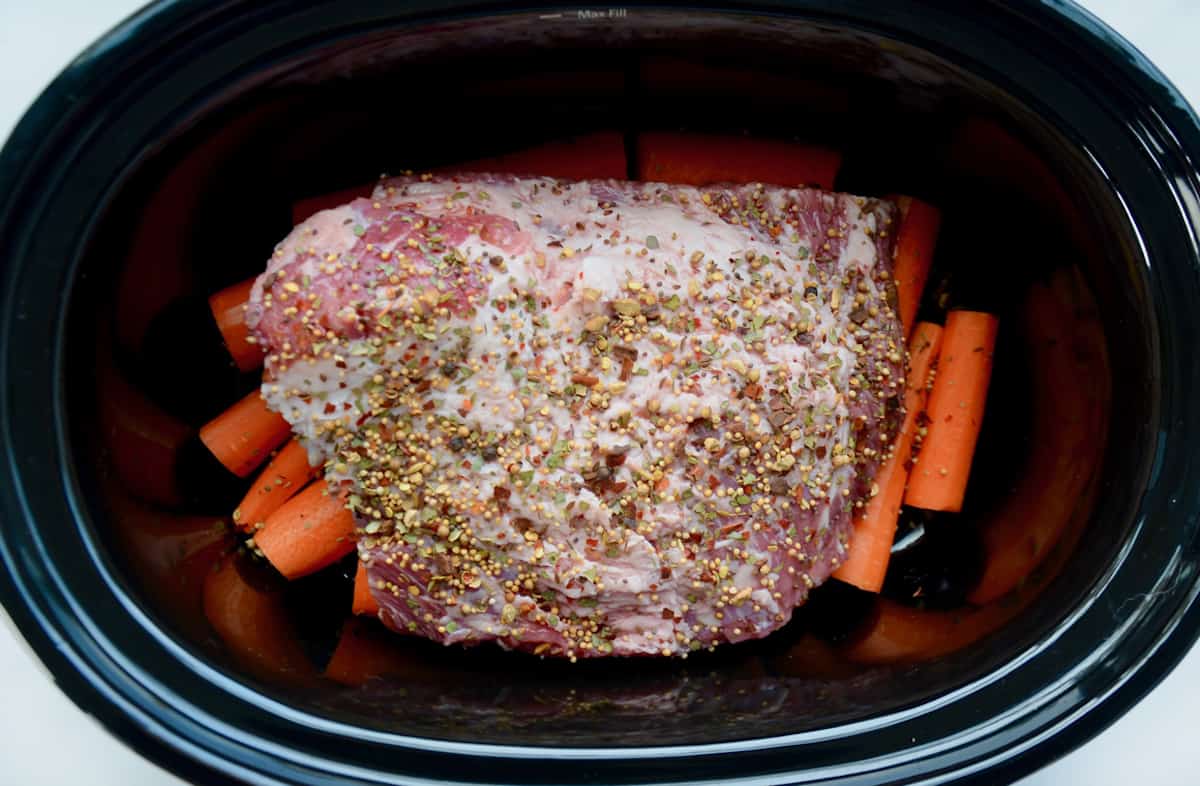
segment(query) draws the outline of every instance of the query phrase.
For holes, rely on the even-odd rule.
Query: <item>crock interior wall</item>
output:
[[[681,663],[621,662],[564,667],[506,654],[485,659],[416,644],[417,651],[442,664],[444,682],[422,680],[361,693],[321,687],[288,692],[263,686],[302,707],[360,724],[410,734],[489,741],[641,744],[650,729],[658,742],[695,742],[790,733],[906,706],[965,682],[1021,653],[1084,597],[1122,543],[1148,462],[1146,426],[1154,400],[1142,264],[1117,202],[1077,147],[1012,98],[928,53],[862,33],[771,19],[665,15],[642,28],[590,26],[586,31],[525,16],[384,35],[374,33],[304,54],[270,80],[226,94],[193,123],[165,134],[162,150],[120,185],[81,270],[90,283],[72,302],[68,388],[80,481],[93,501],[99,464],[94,428],[95,325],[111,322],[112,287],[148,192],[201,145],[223,135],[237,135],[196,184],[198,202],[180,221],[188,237],[186,258],[162,260],[189,268],[195,292],[206,293],[255,273],[290,227],[288,206],[296,198],[371,180],[380,173],[423,168],[591,129],[677,128],[794,137],[836,146],[847,154],[838,189],[874,193],[905,191],[947,207],[947,227],[968,219],[977,230],[977,268],[1021,282],[1058,264],[1078,264],[1093,289],[1106,327],[1113,378],[1112,418],[1100,497],[1087,536],[1058,579],[1020,622],[965,650],[924,664],[859,671],[831,681],[770,672],[760,657],[772,642]],[[952,129],[969,114],[993,119],[1032,146],[1077,199],[1074,215],[1050,215],[946,164],[945,147]],[[765,95],[720,84],[654,89],[642,80],[644,64],[665,54],[772,79],[796,79],[797,93]],[[213,386],[210,416],[254,384],[250,378],[232,376]],[[152,368],[116,348],[114,361],[132,380],[144,379]],[[191,637],[189,644],[226,663],[213,637]],[[106,542],[106,512],[96,503],[90,509],[101,542]],[[127,590],[153,611],[157,600],[131,581]],[[181,632],[179,621],[162,616],[163,626]],[[110,548],[107,556],[119,565],[126,557]]]

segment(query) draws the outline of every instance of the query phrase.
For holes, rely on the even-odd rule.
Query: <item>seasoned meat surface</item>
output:
[[[502,646],[553,656],[670,655],[763,636],[785,624],[812,587],[825,580],[845,556],[853,509],[863,501],[898,420],[904,370],[902,333],[891,304],[891,204],[848,195],[754,184],[698,188],[618,181],[580,181],[487,176],[384,179],[370,197],[310,217],[279,245],[253,291],[248,322],[267,351],[263,392],[344,491],[360,525],[358,548],[388,627],[448,643],[499,642]]]

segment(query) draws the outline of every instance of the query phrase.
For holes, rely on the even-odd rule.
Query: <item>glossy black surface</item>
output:
[[[630,8],[627,16],[610,21],[542,20],[537,10],[486,18],[489,4],[431,5],[383,3],[165,3],[132,19],[79,58],[31,109],[0,155],[0,379],[0,441],[7,459],[0,494],[3,603],[69,696],[140,750],[195,782],[230,776],[252,782],[380,782],[419,778],[476,782],[813,782],[847,784],[944,781],[949,775],[1012,779],[1096,733],[1157,682],[1196,638],[1200,617],[1195,602],[1200,561],[1199,368],[1190,355],[1200,328],[1200,187],[1196,172],[1200,128],[1178,95],[1138,54],[1080,11],[1059,4],[946,2],[907,6],[883,2],[740,4],[739,13]],[[280,159],[306,151],[310,163],[270,186],[295,197],[375,175],[382,143],[412,115],[401,105],[372,138],[339,136],[339,129],[366,128],[353,114],[391,68],[407,67],[414,94],[432,101],[470,57],[493,47],[507,66],[553,56],[582,69],[626,68],[635,52],[734,51],[750,68],[776,68],[783,62],[857,80],[856,102],[950,114],[976,102],[1053,155],[1097,248],[1085,260],[1106,323],[1116,380],[1110,456],[1101,501],[1089,534],[1055,584],[1054,601],[1031,608],[1017,630],[1002,631],[986,648],[843,680],[833,696],[813,681],[714,661],[680,672],[653,666],[633,672],[593,670],[594,680],[547,666],[543,686],[555,700],[574,685],[608,700],[632,692],[632,702],[598,722],[558,714],[546,725],[525,709],[541,700],[530,671],[512,693],[494,673],[462,671],[460,684],[414,684],[404,696],[368,693],[357,708],[341,695],[282,694],[247,680],[170,627],[145,604],[105,542],[83,435],[69,414],[87,392],[88,310],[104,299],[110,271],[95,250],[113,247],[116,216],[163,151],[234,124],[265,93],[286,101],[313,84],[343,83],[346,99],[311,106],[317,118],[276,152]],[[212,263],[198,269],[203,292],[238,279],[247,263],[227,248],[271,248],[287,218],[265,210],[253,190],[229,190],[220,206],[225,213],[251,216],[229,237],[197,237]],[[844,172],[844,189],[870,178],[880,190],[920,180],[922,157],[880,155]],[[906,144],[904,125],[838,126],[835,112],[816,126],[851,149],[868,152],[879,133]],[[443,136],[442,150],[479,133],[473,125],[403,125],[410,147]],[[564,98],[582,129],[613,119],[604,95]],[[640,109],[673,120],[713,108],[666,94]],[[1037,228],[1022,224],[1006,242],[1040,260]],[[519,126],[491,123],[486,138],[500,150]],[[763,113],[750,124],[763,133],[792,120]],[[233,139],[248,151],[266,122]],[[792,721],[763,707],[809,707]],[[186,413],[197,422],[205,417],[203,396]],[[395,714],[398,705],[422,708],[415,718]],[[527,726],[495,723],[505,712]],[[230,378],[231,396],[246,381]]]

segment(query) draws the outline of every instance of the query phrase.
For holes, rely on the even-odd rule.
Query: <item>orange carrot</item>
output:
[[[255,279],[252,278],[226,288],[210,296],[209,305],[226,346],[238,368],[244,372],[252,371],[262,365],[264,354],[261,348],[250,340],[249,332],[245,322],[245,311]]]
[[[379,606],[370,589],[366,565],[361,560],[358,564],[354,580],[352,607],[352,613],[356,615],[369,616],[377,616],[379,612]]]
[[[319,473],[320,469],[309,464],[307,451],[297,439],[292,439],[280,450],[258,477],[234,513],[233,520],[243,532],[252,532],[289,499],[302,489],[306,483]]]
[[[431,171],[443,174],[482,172],[578,179],[625,179],[628,173],[623,136],[614,130],[554,141],[532,148],[438,168]],[[369,197],[374,187],[373,183],[301,200],[293,204],[292,215],[293,223],[297,225],[321,210],[337,207],[360,197]]]
[[[299,493],[268,517],[263,526],[255,535],[254,542],[271,564],[285,577],[292,579],[313,573],[335,562],[354,550],[354,516],[346,506],[343,493],[331,491],[324,480],[318,480]]]
[[[200,439],[219,461],[229,470],[240,477],[246,477],[269,456],[270,452],[284,442],[290,434],[290,426],[282,416],[270,410],[259,391],[255,390],[201,428]]]
[[[905,504],[924,509],[956,512],[961,510],[977,440],[983,417],[999,321],[993,315],[981,312],[955,310],[948,313],[938,363],[938,369],[927,407],[929,419],[928,430],[910,474]]]
[[[901,215],[894,253],[894,275],[898,291],[899,317],[907,337],[911,335],[930,269],[940,226],[940,210],[921,201],[907,196],[895,196],[894,200],[900,208]]]
[[[637,179],[645,181],[698,185],[726,182],[763,182],[787,186],[815,185],[827,189],[831,188],[841,161],[841,153],[823,148],[781,141],[725,136],[661,132],[640,133],[637,140]]]
[[[837,578],[869,592],[878,592],[883,585],[908,475],[909,462],[918,417],[925,409],[927,384],[933,361],[938,355],[943,330],[940,326],[923,322],[916,326],[910,349],[911,364],[905,391],[905,417],[895,440],[890,457],[881,464],[875,479],[876,492],[854,518],[854,530],[846,560],[833,575]]]
[[[280,593],[257,586],[243,576],[236,559],[228,559],[207,577],[203,590],[203,605],[205,616],[228,650],[242,666],[258,677],[275,680],[296,681],[312,676],[314,669],[301,647],[299,638],[289,623]]]

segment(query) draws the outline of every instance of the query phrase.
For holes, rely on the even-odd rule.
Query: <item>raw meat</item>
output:
[[[359,548],[387,626],[450,644],[484,642],[552,656],[669,655],[760,637],[778,628],[844,557],[853,508],[871,493],[871,481],[900,416],[905,356],[890,275],[894,205],[855,196],[756,184],[697,188],[648,183],[487,176],[424,178],[382,180],[371,197],[313,215],[280,243],[253,292],[248,322],[268,351],[263,394],[289,420],[332,483],[346,483],[360,525]]]

